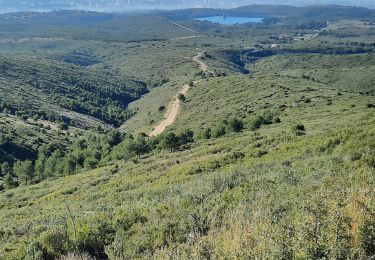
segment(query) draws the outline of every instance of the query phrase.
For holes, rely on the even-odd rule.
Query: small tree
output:
[[[16,187],[17,186],[17,182],[15,181],[15,177],[13,173],[12,169],[10,166],[7,162],[4,162],[1,166],[0,168],[1,172],[4,177],[4,187],[7,189],[11,189]]]
[[[185,145],[194,141],[194,132],[190,130],[187,130],[178,135],[179,143],[180,147],[181,146]]]
[[[8,162],[4,162],[1,166],[1,169],[0,169],[2,173],[4,176],[8,174],[12,174],[12,169]]]
[[[165,148],[170,149],[171,153],[172,152],[179,147],[179,139],[176,135],[175,133],[167,133],[167,134],[163,136],[161,143],[162,147]]]
[[[149,143],[146,139],[144,135],[140,135],[134,140],[133,140],[129,143],[128,150],[129,152],[134,154],[138,156],[140,156],[147,153],[151,151],[151,147]]]
[[[53,152],[52,156],[51,156],[46,160],[45,165],[44,175],[47,177],[54,176],[58,171],[58,165],[62,158],[62,154],[60,150],[55,150],[57,151]],[[82,160],[82,164],[83,162],[85,160]],[[82,159],[84,159],[83,157]]]
[[[32,179],[32,178],[34,174],[34,168],[32,162],[28,160],[24,161],[18,161],[14,164],[13,169],[14,172],[17,177],[25,182],[26,185],[33,180]]]
[[[40,180],[44,178],[45,164],[47,159],[46,155],[42,152],[40,152],[38,156],[38,158],[35,163],[35,168],[34,166],[35,173],[38,179],[40,179]]]
[[[16,187],[17,186],[17,182],[14,179],[14,178],[13,174],[9,173],[5,175],[4,180],[4,187],[7,189],[11,189]]]
[[[70,154],[64,158],[64,174],[70,175],[74,173],[77,169],[77,165],[75,160],[73,156]]]
[[[112,131],[107,134],[107,143],[112,147],[121,143],[123,139],[121,133],[119,131],[115,130]]]

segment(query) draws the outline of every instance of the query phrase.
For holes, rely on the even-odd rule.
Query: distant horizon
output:
[[[299,7],[321,5],[334,5],[345,6],[362,7],[371,9],[375,9],[375,2],[368,0],[285,0],[281,3],[276,0],[267,0],[263,1],[257,0],[237,0],[227,0],[215,1],[215,2],[208,0],[192,0],[189,4],[185,3],[166,3],[174,0],[167,0],[153,1],[150,4],[150,0],[127,0],[112,2],[112,0],[105,1],[101,0],[49,0],[42,4],[39,2],[34,2],[31,0],[26,4],[25,2],[17,3],[17,1],[5,0],[0,0],[0,14],[23,12],[41,12],[64,11],[90,11],[112,13],[117,13],[159,10],[175,10],[193,8],[202,8],[229,9],[243,6],[254,5],[282,5]]]

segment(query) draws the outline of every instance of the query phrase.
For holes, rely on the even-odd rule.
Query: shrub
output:
[[[178,99],[182,102],[184,102],[186,99],[185,95],[181,93],[178,94]]]
[[[168,133],[164,135],[161,141],[161,145],[163,148],[170,149],[171,153],[172,152],[179,147],[179,140],[175,133]]]
[[[190,130],[187,130],[183,132],[179,134],[178,133],[179,145],[182,146],[183,146],[189,143],[192,143],[194,140],[194,132]]]
[[[263,117],[258,115],[259,116],[256,116],[252,118],[248,121],[248,126],[250,130],[254,131],[260,128],[264,122],[264,118]]]
[[[60,260],[91,260],[95,258],[93,258],[87,253],[70,253],[66,255],[60,257]]]
[[[56,259],[61,255],[67,253],[67,249],[71,247],[71,242],[68,237],[66,231],[60,228],[55,228],[41,233],[37,240],[32,243],[29,248],[28,253],[39,254],[43,254],[43,259]]]
[[[77,228],[77,235],[74,241],[76,248],[81,252],[87,252],[99,259],[106,259],[105,246],[113,241],[115,231],[108,218],[104,215],[99,215],[101,216],[96,216],[92,219],[79,221]]]
[[[150,144],[143,135],[139,135],[136,139],[131,141],[128,146],[128,152],[129,152],[138,156],[140,156],[149,152],[153,149],[152,148]]]
[[[45,259],[45,258],[42,246],[41,245],[39,242],[33,242],[29,244],[26,249],[26,255],[25,259],[28,260],[41,260]]]
[[[97,166],[98,162],[98,160],[92,157],[87,157],[84,162],[84,168],[89,169],[93,169]]]
[[[364,160],[366,164],[370,167],[375,168],[375,147],[367,146],[369,147],[365,147],[363,155]]]
[[[65,123],[63,122],[58,124],[58,128],[61,130],[68,130],[69,126]]]
[[[250,118],[248,121],[248,126],[250,130],[254,131],[258,129],[263,125],[268,125],[281,122],[280,118],[278,117],[276,112],[268,111],[267,111],[262,114],[263,115],[258,115]]]
[[[212,132],[211,136],[214,138],[218,138],[225,135],[226,134],[226,130],[224,125],[221,125],[217,127],[212,130]]]
[[[6,174],[3,180],[4,184],[4,188],[9,189],[11,189],[17,187],[17,183],[13,175],[14,174],[9,173],[7,174]]]
[[[203,129],[198,133],[197,138],[200,139],[210,139],[212,134],[211,132],[211,128],[205,128],[207,129]]]
[[[243,129],[243,125],[244,126],[242,121],[236,118],[233,118],[229,120],[228,125],[229,130],[233,132],[239,132]]]
[[[361,247],[366,255],[367,257],[371,257],[375,255],[375,220],[374,215],[373,217],[366,220],[362,224],[360,229]]]
[[[297,124],[293,126],[292,129],[292,133],[296,135],[296,136],[300,136],[305,135],[305,126],[302,124]]]

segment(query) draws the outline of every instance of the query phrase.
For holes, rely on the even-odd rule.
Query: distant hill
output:
[[[5,13],[9,12],[28,11],[46,11],[66,9],[75,10],[87,10],[96,11],[119,12],[140,9],[170,9],[193,8],[200,8],[204,7],[217,8],[231,8],[253,4],[262,4],[273,5],[278,4],[298,6],[303,6],[321,4],[333,4],[353,6],[360,6],[372,8],[375,8],[375,3],[370,0],[287,0],[283,0],[282,2],[275,0],[224,0],[220,1],[204,0],[193,0],[189,1],[177,0],[157,0],[153,1],[147,0],[122,0],[118,1],[112,0],[73,0],[69,1],[61,0],[48,0],[42,1],[32,0],[28,1],[12,0],[0,0],[0,12]]]
[[[328,21],[332,21],[340,19],[362,19],[375,20],[375,10],[363,7],[328,5],[318,5],[301,7],[282,5],[269,5],[261,4],[259,5],[248,5],[230,9],[221,9],[203,8],[179,10],[164,11],[163,14],[171,19],[190,19],[199,17],[221,15],[224,13],[227,15],[238,16],[252,16],[271,17],[275,17],[279,19],[284,18],[303,20],[309,20],[314,19]]]

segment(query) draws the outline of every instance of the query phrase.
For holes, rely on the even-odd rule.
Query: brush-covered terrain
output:
[[[366,9],[334,7],[305,8],[256,6],[228,11],[231,15],[260,15],[266,18],[263,23],[227,26],[195,21],[191,18],[214,15],[221,10],[204,9],[162,12],[132,16],[74,12],[11,14],[1,17],[0,58],[0,166],[1,180],[0,203],[0,258],[9,259],[370,259],[375,256],[375,38],[374,11]],[[160,135],[148,137],[173,112],[178,116]],[[63,22],[51,23],[56,16]],[[25,30],[22,23],[34,29]]]

